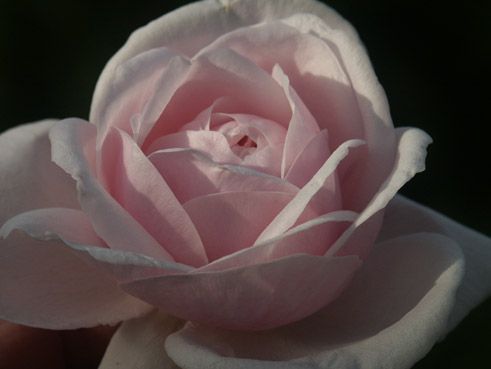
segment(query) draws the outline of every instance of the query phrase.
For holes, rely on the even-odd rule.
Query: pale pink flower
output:
[[[417,128],[393,128],[385,93],[377,80],[364,49],[352,27],[334,11],[317,2],[306,0],[267,1],[263,0],[205,1],[185,6],[136,31],[104,69],[95,92],[89,122],[75,118],[24,125],[0,135],[1,230],[4,240],[0,249],[0,317],[18,323],[54,329],[85,327],[144,317],[124,324],[113,340],[102,367],[114,367],[118,361],[129,367],[236,368],[303,368],[307,367],[366,368],[408,368],[491,290],[490,239],[395,194],[415,174],[423,170],[429,136]],[[146,314],[157,307],[161,313]]]

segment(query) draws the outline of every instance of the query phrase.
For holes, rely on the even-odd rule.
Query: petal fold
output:
[[[183,323],[176,319],[158,311],[155,311],[145,317],[125,322],[121,326],[116,332],[106,350],[99,369],[133,369],[137,368],[152,369],[179,369],[165,353],[165,340],[167,335],[180,328]]]
[[[312,198],[321,190],[326,180],[333,174],[340,163],[349,153],[350,149],[358,147],[364,144],[364,141],[355,139],[347,141],[338,147],[329,157],[322,166],[306,185],[302,188],[288,204],[275,218],[261,234],[254,243],[257,244],[269,238],[275,237],[288,230],[296,222],[307,206]],[[330,203],[325,206],[330,206]]]
[[[382,220],[381,215],[385,207],[396,194],[399,189],[416,174],[425,169],[426,148],[432,141],[430,137],[423,131],[415,128],[396,128],[398,139],[398,151],[392,171],[365,209],[361,212],[359,217],[345,232],[327,252],[326,256],[340,254],[344,255],[354,253],[366,257],[369,246],[377,232]]]
[[[107,324],[114,324],[120,321],[140,316],[152,309],[149,305],[123,292],[113,278],[93,263],[88,263],[60,241],[38,241],[14,231],[6,240],[1,240],[0,268],[0,318],[21,324],[48,329],[72,329]]]
[[[208,367],[220,369],[259,368],[263,369],[348,368],[355,367],[361,369],[386,368],[408,369],[428,352],[445,331],[448,317],[455,299],[455,294],[462,277],[464,264],[461,252],[453,241],[441,235],[420,233],[406,236],[384,242],[376,246],[372,254],[340,297],[321,311],[299,322],[265,332],[234,332],[187,323],[184,328],[168,336],[165,346],[167,354],[180,368],[193,369]]]
[[[191,149],[168,149],[157,151],[151,154],[149,158],[173,191],[179,202],[185,203],[194,198],[220,192],[240,192],[263,191],[294,193],[298,191],[297,187],[284,180],[238,165],[221,164],[214,161],[205,154]]]
[[[120,290],[115,280],[93,264],[88,263],[63,244],[57,240],[39,241],[18,232],[11,232],[7,239],[0,239],[0,318],[21,324],[53,329],[68,329],[93,326],[101,324],[112,324],[141,315],[148,311],[148,305],[128,295]],[[72,221],[79,213],[75,181],[51,161],[50,143],[48,133],[56,121],[48,120],[14,128],[0,135],[0,151],[2,158],[0,162],[0,225],[10,218],[23,217],[22,213],[37,208],[54,207],[63,208],[72,215]],[[72,228],[78,240],[86,233]],[[3,228],[3,232],[7,230],[13,223]],[[36,229],[44,234],[43,227]]]
[[[303,254],[292,256],[266,263],[216,272],[203,272],[197,271],[182,275],[171,275],[138,280],[120,285],[124,290],[172,315],[188,320],[229,329],[252,330],[263,330],[301,319],[315,312],[336,298],[351,278],[354,272],[360,265],[360,260],[355,256],[327,258]]]
[[[207,260],[199,235],[191,220],[161,175],[131,138],[122,131],[112,129],[108,134],[101,151],[101,166],[107,189],[112,196],[158,243],[161,249],[170,255],[173,260],[193,266],[197,266],[205,264]],[[135,250],[143,252],[145,250]]]
[[[189,215],[196,227],[204,244],[208,258],[211,261],[251,246],[260,233],[275,216],[292,198],[295,194],[280,192],[253,191],[249,192],[222,192],[195,198],[184,204],[184,208]]]
[[[132,217],[110,196],[94,176],[93,171],[86,157],[86,146],[91,142],[95,145],[96,130],[95,126],[79,119],[67,119],[56,124],[50,131],[50,137],[52,148],[52,160],[76,180],[80,204],[83,210],[90,218],[95,231],[107,244],[111,248],[133,252],[141,252],[161,260],[173,260],[161,245]],[[95,154],[95,146],[87,150]]]
[[[464,255],[466,266],[463,280],[457,291],[457,299],[447,326],[447,333],[454,329],[461,320],[475,307],[491,294],[491,238],[451,219],[431,209],[399,195],[392,200],[387,207],[379,239],[384,240],[418,232],[435,232],[443,234],[458,243]]]

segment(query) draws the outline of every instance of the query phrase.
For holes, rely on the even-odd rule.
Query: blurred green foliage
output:
[[[486,128],[490,124],[488,79],[491,62],[491,28],[489,24],[491,1],[462,2],[457,5],[441,1],[430,2],[374,0],[370,1],[334,0],[328,2],[356,27],[370,55],[377,74],[388,95],[395,126],[417,126],[427,131],[434,139],[427,161],[427,172],[419,175],[403,189],[403,193],[461,222],[491,235],[491,201],[489,177],[490,164],[489,137]],[[72,116],[87,118],[93,89],[99,74],[107,60],[119,48],[134,29],[188,1],[72,0],[18,0],[3,3],[0,15],[0,118],[1,130],[23,123],[49,117],[62,118]],[[491,347],[491,299],[474,311],[444,342],[437,345],[430,354],[414,368],[420,369],[489,368],[488,351]]]

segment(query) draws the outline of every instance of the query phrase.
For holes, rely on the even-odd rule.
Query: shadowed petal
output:
[[[252,245],[259,234],[275,216],[292,198],[295,194],[280,192],[265,192],[253,191],[251,192],[224,192],[195,198],[185,203],[184,207],[198,230],[210,261],[232,253]]]
[[[88,215],[96,232],[107,244],[111,248],[128,251],[141,252],[158,259],[171,260],[173,259],[157,241],[109,195],[94,176],[85,155],[86,144],[96,137],[96,127],[90,123],[77,119],[67,119],[56,124],[50,131],[50,137],[52,148],[52,160],[74,178],[77,182],[77,188],[79,196],[79,201],[83,211]],[[92,146],[91,153],[96,149]]]
[[[349,153],[350,149],[358,147],[365,143],[361,140],[349,140],[338,147],[329,157],[313,177],[309,181],[295,196],[292,200],[274,219],[255,241],[256,244],[268,239],[279,235],[289,229],[298,219],[310,201],[322,188],[326,180],[333,174],[340,163]]]
[[[272,176],[238,165],[219,164],[204,154],[191,149],[170,149],[153,152],[149,158],[166,181],[180,202],[184,203],[196,197],[221,192],[234,192],[267,191],[294,193],[298,191],[297,187],[277,177]]]
[[[150,306],[122,291],[115,280],[94,263],[88,263],[67,246],[59,241],[39,241],[16,232],[1,242],[0,267],[0,318],[21,324],[50,329],[70,329],[95,326],[102,324],[112,324],[144,314],[150,310]]]
[[[447,333],[451,330],[476,306],[491,294],[491,239],[487,236],[456,222],[437,212],[402,196],[397,196],[388,205],[379,238],[383,240],[418,232],[436,232],[446,235],[458,243],[464,254],[466,265],[464,278],[457,292],[457,300],[448,324]]]
[[[108,191],[121,205],[159,244],[162,249],[178,262],[194,266],[206,264],[207,260],[199,235],[189,217],[165,181],[152,164],[136,144],[128,135],[121,131],[113,129],[109,133],[102,147],[101,156],[102,165],[101,165]],[[145,250],[135,250],[143,253]]]
[[[353,368],[366,369],[381,368],[408,369],[428,352],[434,343],[444,334],[456,291],[463,275],[463,259],[458,247],[452,240],[437,234],[415,234],[382,243],[375,248],[373,253],[341,296],[321,311],[297,323],[264,332],[234,332],[188,324],[181,330],[168,336],[165,347],[170,358],[181,368],[196,369],[209,366],[219,369],[264,369]]]
[[[383,209],[396,194],[399,189],[416,174],[424,170],[425,166],[426,150],[427,146],[432,142],[431,138],[423,131],[413,128],[399,128],[396,130],[398,138],[398,150],[393,169],[389,176],[380,187],[378,191],[367,206],[360,214],[358,218],[345,232],[327,252],[326,256],[336,255],[334,254],[345,255],[353,254],[360,255],[363,259],[368,255],[369,247],[374,240],[381,224],[382,220]]]
[[[351,278],[354,272],[360,265],[360,260],[355,256],[328,258],[302,254],[292,256],[271,262],[217,272],[194,272],[183,275],[173,275],[144,279],[122,284],[122,288],[129,293],[173,315],[184,319],[229,329],[254,330],[263,330],[299,320],[315,312],[336,298]]]

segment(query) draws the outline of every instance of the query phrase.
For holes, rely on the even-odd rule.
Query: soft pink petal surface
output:
[[[212,261],[252,245],[258,236],[277,214],[294,197],[291,193],[264,191],[253,191],[249,192],[223,192],[195,198],[184,204],[184,208],[189,215],[199,233],[204,245],[209,261]]]
[[[358,214],[350,211],[336,211],[302,222],[281,235],[261,242],[251,247],[245,248],[214,261],[199,269],[202,271],[218,271],[236,267],[248,266],[257,263],[261,263],[268,262],[288,256],[303,253],[313,255],[323,255],[333,243],[352,222],[356,220]]]
[[[237,165],[225,165],[215,162],[202,153],[191,150],[179,150],[170,149],[157,151],[151,154],[149,158],[166,181],[179,201],[184,203],[196,197],[222,192],[272,191],[277,192],[294,193],[298,191],[297,187],[281,179]]]
[[[0,229],[0,237],[6,238],[17,229],[38,240],[49,241],[61,241],[76,255],[87,260],[90,265],[101,267],[108,271],[117,281],[121,282],[145,277],[188,272],[194,268],[176,263],[159,261],[148,256],[136,253],[108,249],[103,241],[96,235],[88,218],[82,211],[65,208],[43,208],[24,212],[9,219]]]
[[[447,332],[453,329],[469,312],[473,308],[491,294],[491,239],[487,236],[463,225],[435,211],[402,196],[396,196],[387,208],[384,223],[379,238],[383,240],[402,234],[408,234],[427,231],[441,233],[456,241],[462,249],[466,263],[464,278],[462,283],[457,291],[457,300],[448,323]]]
[[[106,106],[94,116],[92,122],[101,128],[100,140],[104,139],[110,127],[119,128],[130,134],[140,143],[145,137],[149,130],[148,126],[157,118],[186,74],[189,67],[190,62],[169,49],[162,48],[147,51],[128,60],[117,68],[108,90],[110,97]],[[152,104],[147,103],[152,100]]]
[[[109,195],[92,173],[83,148],[96,134],[95,126],[87,122],[77,119],[67,119],[57,123],[50,131],[50,137],[52,148],[52,160],[73,177],[77,182],[77,187],[81,209],[90,217],[95,231],[107,244],[111,248],[133,252],[140,252],[155,258],[165,260],[173,260],[167,251],[119,204]]]
[[[277,63],[273,68],[272,73],[273,77],[282,87],[290,105],[290,109],[292,113],[290,121],[288,124],[288,129],[285,140],[283,150],[283,154],[281,166],[281,177],[284,178],[290,169],[297,156],[304,150],[307,145],[319,132],[319,127],[315,119],[311,114],[290,84],[288,77]]]
[[[426,148],[432,141],[430,137],[422,130],[411,128],[396,128],[398,140],[397,153],[391,173],[379,187],[375,195],[361,213],[357,220],[353,223],[327,252],[326,256],[337,255],[347,255],[354,254],[362,256],[363,259],[368,256],[369,246],[374,240],[382,222],[382,218],[384,209],[389,202],[396,194],[399,189],[416,174],[425,169]]]
[[[219,132],[205,130],[195,131],[186,130],[175,133],[162,136],[154,141],[148,151],[152,154],[162,150],[173,149],[189,149],[197,151],[204,155],[210,157],[210,159],[219,163],[236,164],[240,163],[240,159],[233,153],[227,140],[224,135]]]
[[[149,134],[143,147],[144,149],[155,140],[165,135],[178,131],[181,127],[190,122],[201,112],[221,97],[233,97],[224,101],[219,111],[229,113],[244,112],[286,124],[290,113],[287,101],[282,93],[281,88],[272,78],[272,77],[249,60],[230,50],[220,49],[200,56],[191,60],[191,67],[186,79],[180,88],[176,90],[170,102],[162,113]]]
[[[179,9],[171,14],[167,14],[134,32],[121,50],[116,53],[106,66],[97,84],[91,108],[91,122],[111,101],[112,82],[116,68],[126,60],[145,51],[163,46],[176,50],[186,55],[191,56],[222,35],[235,29],[267,20],[284,18],[297,13],[307,13],[316,14],[328,23],[331,28],[343,31],[348,39],[348,44],[344,48],[347,53],[355,53],[357,58],[366,70],[373,75],[368,58],[352,26],[331,9],[318,2],[293,0],[278,2],[274,2],[263,0],[228,2],[219,2],[210,0],[193,3]]]
[[[112,338],[112,345],[119,348],[130,348],[132,349],[110,350],[106,351],[98,369],[113,369],[124,366],[128,368],[163,369],[179,369],[166,354],[165,349],[165,340],[167,335],[180,328],[183,324],[183,322],[175,318],[170,317],[155,310],[146,318],[135,319],[128,321],[118,329]]]
[[[308,365],[318,368],[326,367],[347,368],[354,367],[367,369],[378,367],[404,369],[410,367],[423,356],[444,332],[458,286],[463,275],[463,258],[457,245],[448,238],[431,234],[416,234],[381,243],[376,249],[345,292],[332,304],[316,314],[298,323],[267,332],[250,334],[229,332],[188,325],[183,329],[169,336],[166,342],[167,355],[180,367],[193,369],[209,365],[215,368],[289,368],[300,369]]]
[[[113,129],[108,135],[102,146],[101,158],[106,187],[113,198],[118,201],[131,216],[152,235],[162,249],[175,261],[193,266],[199,266],[208,262],[207,258],[197,230],[186,212],[160,174],[132,139],[126,133]]]
[[[292,322],[311,314],[338,296],[361,263],[357,257],[326,258],[301,254],[262,264],[210,273],[197,271],[189,274],[143,279],[121,285],[124,290],[175,316],[209,325],[218,326],[230,329],[261,330]]]
[[[105,245],[93,230],[90,220],[85,213],[79,210],[64,208],[42,208],[21,213],[11,218],[0,227],[0,237],[6,238],[13,230],[19,229],[33,237],[40,240],[62,239],[70,243],[81,244],[105,247]]]
[[[350,153],[350,149],[354,149],[363,145],[365,143],[361,140],[349,140],[338,147],[329,157],[313,177],[309,181],[281,211],[277,215],[268,225],[255,241],[255,244],[259,243],[270,238],[276,237],[284,232],[294,225],[306,208],[311,200],[323,187],[326,181],[330,176],[335,175],[335,170],[343,159]],[[327,204],[325,204],[324,212],[335,210],[337,203],[335,193]]]
[[[329,157],[330,153],[327,136],[327,130],[323,130],[318,133],[309,141],[307,145],[296,157],[286,175],[285,179],[299,187],[303,187],[315,174]],[[328,187],[332,187],[336,184],[332,183]]]
[[[111,324],[140,315],[148,311],[148,305],[122,292],[115,281],[100,269],[87,263],[59,241],[38,241],[14,231],[6,240],[0,240],[0,304],[1,318],[23,324],[45,328],[62,329],[94,326],[100,324]],[[1,206],[0,223],[2,224],[14,215],[37,208],[54,207],[65,207],[77,212],[78,206],[74,181],[50,160],[50,144],[47,131],[55,124],[54,120],[21,126],[6,132],[0,136],[0,148],[2,159],[0,163],[0,196]]]
[[[431,347],[448,329],[448,320],[464,270],[464,259],[457,244],[449,238],[437,234],[419,233],[396,238],[379,243],[350,285],[335,302],[312,316],[297,323],[264,332],[234,332],[187,323],[183,328],[174,326],[175,333],[171,333],[163,327],[160,335],[153,330],[152,335],[159,337],[159,348],[165,339],[165,354],[152,350],[146,350],[138,343],[139,360],[150,368],[155,360],[165,360],[177,368],[196,369],[206,367],[234,369],[276,368],[301,369],[308,367],[319,368],[329,367],[370,369],[376,367],[407,369],[427,353]],[[136,342],[130,344],[113,341],[108,348],[107,358],[130,349]],[[156,315],[131,326],[133,337],[157,320]],[[114,362],[103,362],[103,368],[113,368]],[[161,314],[157,319],[166,321],[170,319]],[[125,324],[122,329],[126,330],[130,328]]]
[[[142,315],[148,312],[153,307],[123,292],[114,278],[93,263],[89,263],[60,241],[38,241],[30,237],[16,232],[12,234],[5,240],[0,241],[1,246],[0,267],[0,318],[21,324],[48,329],[72,329],[95,326],[103,324],[113,324]]]

